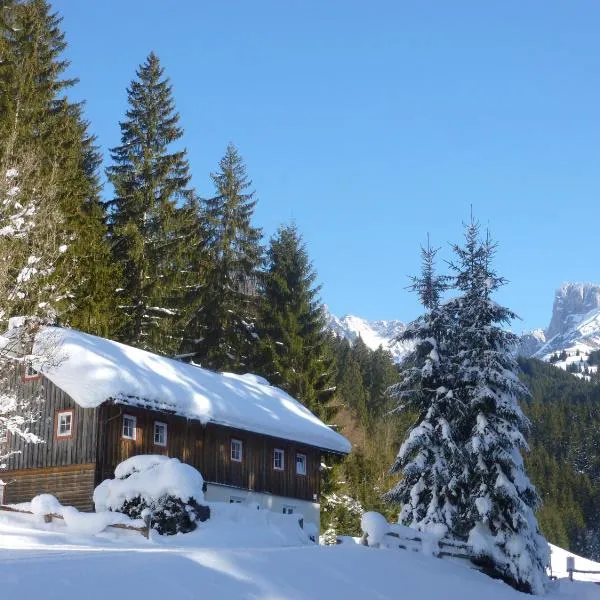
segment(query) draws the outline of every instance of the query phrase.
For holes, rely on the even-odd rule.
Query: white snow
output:
[[[370,546],[374,545],[378,545],[382,543],[386,535],[390,530],[389,524],[383,515],[377,512],[370,511],[363,514],[361,518],[361,530],[368,535],[367,539]]]
[[[138,455],[130,458],[119,464],[115,470],[115,479],[107,479],[95,488],[93,497],[96,511],[102,511],[115,510],[121,507],[125,501],[134,499],[139,496],[149,504],[165,495],[175,496],[185,501],[192,497],[200,503],[204,501],[203,486],[203,479],[200,473],[192,466],[182,463],[178,459],[157,455]]]
[[[497,581],[457,563],[403,550],[379,550],[354,544],[319,548],[273,522],[259,521],[269,514],[273,517],[287,517],[236,505],[223,505],[224,512],[213,517],[190,534],[165,537],[156,535],[147,541],[137,533],[118,530],[93,536],[72,536],[64,522],[37,523],[33,518],[0,512],[0,565],[1,597],[25,600],[75,600],[138,599],[149,600],[213,598],[229,600],[395,600],[402,598],[425,600],[516,600],[530,598]],[[589,600],[600,598],[600,587],[587,583],[561,581],[552,586],[547,600],[566,598]]]
[[[33,498],[30,503],[26,503],[20,505],[22,509],[31,511],[38,519],[46,515],[54,515],[63,517],[65,526],[67,527],[69,534],[88,536],[98,534],[104,530],[110,525],[118,523],[124,523],[138,527],[143,526],[143,521],[134,521],[122,513],[112,512],[87,513],[78,511],[75,507],[61,505],[57,498],[49,494],[42,494]]]
[[[31,511],[37,516],[42,516],[50,514],[55,514],[62,515],[62,506],[55,496],[48,494],[42,494],[35,497],[31,500]]]
[[[600,582],[600,567],[600,563],[582,557],[554,545],[550,544],[551,554],[552,574],[559,578],[565,578],[569,576],[566,568],[567,564],[567,557],[574,557],[575,561],[575,569],[586,571],[597,571],[599,574],[592,574],[574,573],[574,579],[578,581],[585,581]]]
[[[70,329],[44,328],[36,340],[38,346],[60,344],[61,360],[53,360],[51,364],[33,364],[49,379],[68,394],[81,407],[95,407],[110,399],[120,403],[171,412],[206,423],[210,422],[303,443],[334,452],[348,453],[352,446],[344,437],[332,430],[307,409],[281,389],[265,384],[264,380],[253,375],[236,375],[228,373],[216,373],[115,342]],[[36,350],[36,354],[43,356],[44,352]]]
[[[384,320],[370,321],[354,315],[347,315],[340,318],[326,311],[327,326],[335,335],[347,339],[353,343],[360,337],[367,347],[374,351],[380,347],[391,352],[394,362],[400,363],[407,354],[411,351],[414,346],[412,342],[400,341],[396,339],[407,327],[403,322],[395,320]]]

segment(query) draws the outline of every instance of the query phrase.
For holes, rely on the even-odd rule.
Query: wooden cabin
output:
[[[331,429],[285,392],[252,375],[220,374],[70,329],[48,328],[37,334],[57,345],[59,358],[51,367],[30,365],[16,371],[11,385],[19,396],[39,403],[39,417],[32,422],[31,430],[45,441],[38,444],[25,443],[20,437],[0,431],[0,455],[16,450],[7,460],[7,469],[0,472],[0,503],[26,502],[39,493],[53,493],[63,504],[75,506],[81,510],[93,510],[92,491],[104,479],[113,477],[115,467],[125,459],[137,454],[161,454],[176,458],[197,468],[205,478],[207,501],[241,502],[251,494],[253,501],[268,509],[286,513],[302,513],[307,521],[319,524],[320,466],[322,453],[347,454],[350,450],[349,442]]]

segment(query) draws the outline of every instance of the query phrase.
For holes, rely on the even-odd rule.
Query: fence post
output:
[[[575,570],[575,558],[571,556],[566,557],[567,565],[567,570],[569,574],[569,580],[573,582],[573,573]]]
[[[151,526],[152,514],[150,510],[146,508],[142,512],[142,517],[145,522],[145,527],[143,533],[144,537],[146,537],[146,539],[150,539]]]

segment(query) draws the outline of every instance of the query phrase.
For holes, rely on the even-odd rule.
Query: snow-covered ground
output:
[[[0,513],[0,598],[81,600],[166,599],[189,600],[203,598],[263,600],[376,599],[512,600],[525,597],[501,582],[492,580],[466,566],[408,551],[368,548],[351,544],[334,547],[320,547],[310,544],[300,530],[261,520],[268,517],[250,517],[250,508],[222,506],[223,511],[190,534],[161,538],[155,535],[149,542],[134,532],[103,533],[95,536],[72,535],[61,521],[43,524],[31,516]],[[600,599],[600,585],[562,581],[554,585],[548,598]],[[555,551],[554,556],[562,565],[564,557]]]

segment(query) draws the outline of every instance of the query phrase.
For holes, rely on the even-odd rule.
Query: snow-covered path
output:
[[[494,600],[514,598],[516,593],[503,584],[491,582],[483,576],[463,568],[415,554],[371,550],[359,547],[321,548],[302,547],[270,549],[199,549],[194,551],[178,549],[158,549],[154,551],[131,549],[126,552],[107,550],[101,552],[64,550],[50,551],[0,551],[0,576],[3,597],[27,599],[40,598],[70,600],[97,600],[134,598],[155,599],[175,598],[182,600],[204,598],[235,599],[284,599],[310,600],[340,598],[372,599],[403,598],[452,598],[468,600],[489,596],[491,587]]]
[[[282,540],[276,548],[274,538],[245,527],[236,527],[237,541],[245,547],[232,547],[232,533],[219,526],[218,532],[209,527],[186,535],[146,540],[137,534],[124,532],[85,537],[69,535],[62,524],[35,524],[11,517],[0,517],[0,598],[79,600],[194,600],[202,598],[256,600],[381,600],[405,598],[412,600],[512,600],[530,598],[465,566],[407,551],[377,549],[351,545],[332,547],[289,545],[290,540]],[[563,582],[550,594],[551,598],[600,599],[600,586]]]

